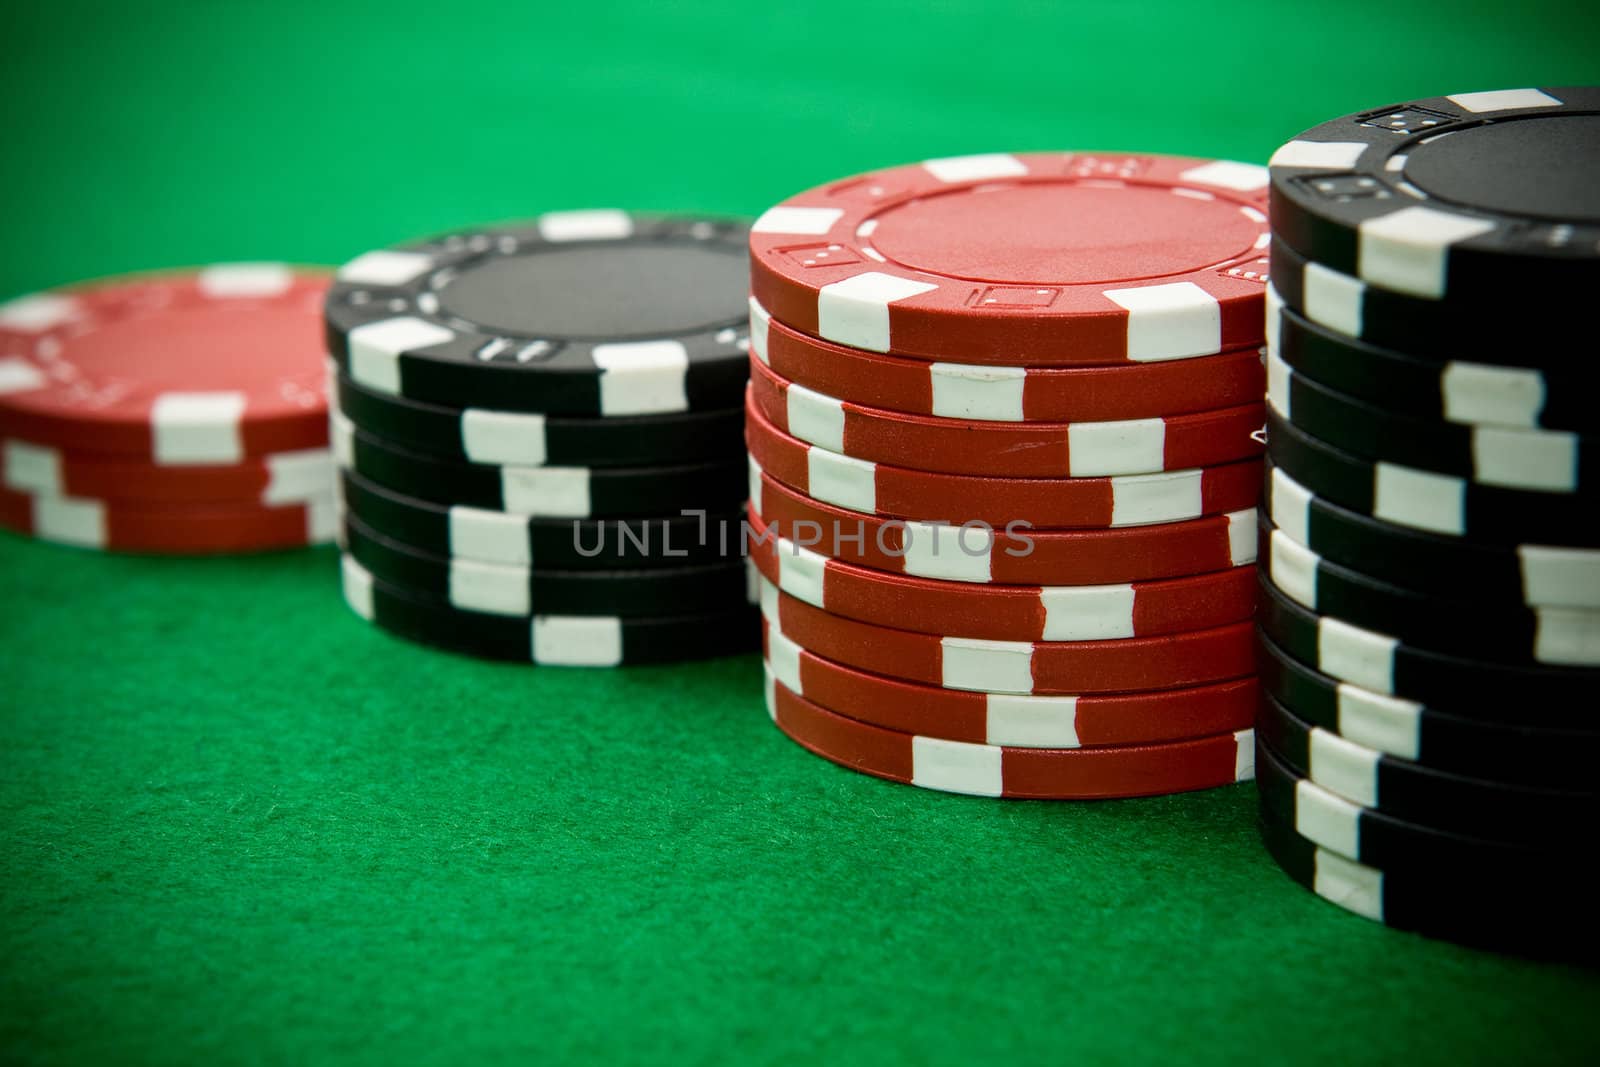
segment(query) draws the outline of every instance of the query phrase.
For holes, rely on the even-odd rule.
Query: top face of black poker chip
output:
[[[1342,117],[1312,128],[1281,147],[1271,159],[1273,231],[1284,241],[1311,259],[1388,289],[1434,299],[1509,293],[1576,294],[1600,277],[1600,185],[1593,177],[1600,165],[1600,87],[1513,89],[1428,98]]]
[[[329,353],[353,380],[384,392],[451,406],[479,405],[519,411],[596,415],[626,415],[738,406],[748,339],[746,224],[738,221],[634,214],[608,210],[548,214],[534,220],[465,231],[364,254],[341,267],[324,306]]]

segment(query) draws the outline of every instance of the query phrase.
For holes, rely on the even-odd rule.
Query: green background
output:
[[[340,604],[331,550],[202,562],[106,557],[0,536],[0,1060],[25,1063],[968,1062],[1594,1062],[1599,985],[1592,974],[1496,957],[1387,931],[1322,903],[1277,872],[1253,839],[1253,786],[1137,802],[1001,803],[927,793],[850,774],[798,750],[765,720],[755,656],[683,668],[591,673],[488,665],[412,647],[368,628]],[[968,152],[1061,148],[1154,150],[1258,160],[1303,127],[1344,112],[1442,92],[1600,81],[1593,4],[850,3],[574,5],[411,3],[72,4],[55,0],[5,14],[2,297],[103,273],[214,261],[269,259],[333,263],[413,235],[553,209],[596,206],[754,213],[791,192],[865,168]]]

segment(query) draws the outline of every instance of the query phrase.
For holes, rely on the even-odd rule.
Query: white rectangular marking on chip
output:
[[[332,494],[314,498],[296,506],[304,507],[306,539],[308,544],[321,544],[331,542],[337,539],[342,521],[342,505]]]
[[[1359,162],[1367,147],[1364,142],[1321,142],[1294,140],[1283,145],[1275,151],[1269,160],[1269,167],[1287,167],[1336,171],[1353,169]]]
[[[512,464],[528,466],[543,466],[548,460],[546,416],[538,414],[465,409],[460,419],[462,451],[472,462],[488,464]]]
[[[612,617],[550,616],[534,616],[531,622],[532,661],[539,664],[569,666],[610,667],[619,666],[624,658],[622,620]]]
[[[61,455],[57,450],[13,439],[6,439],[3,445],[4,486],[22,492],[60,496],[64,495]]]
[[[1191,470],[1155,475],[1128,476],[1112,479],[1113,506],[1111,526],[1139,525],[1157,522],[1169,522],[1198,517],[1203,513],[1203,473]]]
[[[776,691],[776,681],[772,671],[768,665],[764,671],[764,697],[769,718],[776,722],[777,718]]]
[[[1407,759],[1416,760],[1421,756],[1420,726],[1422,706],[1415,702],[1373,691],[1348,683],[1340,683],[1336,690],[1336,725],[1341,735],[1358,744]]]
[[[1338,619],[1323,617],[1317,625],[1317,667],[1321,672],[1378,692],[1392,695],[1394,691],[1394,654],[1399,642],[1391,637],[1363,629]]]
[[[425,253],[381,250],[359,255],[339,268],[336,275],[338,282],[360,286],[381,287],[404,286],[434,268],[434,259]]]
[[[41,496],[31,497],[31,514],[34,533],[43,539],[85,547],[104,548],[107,538],[107,528],[104,503],[92,500],[66,497]]]
[[[1240,782],[1254,780],[1256,776],[1256,755],[1255,732],[1252,728],[1234,732],[1235,748],[1235,781]]]
[[[689,362],[687,350],[680,341],[657,340],[653,341],[598,344],[592,350],[594,363],[601,369],[600,388],[601,414],[608,416],[688,411],[687,380]]]
[[[1158,362],[1214,353],[1221,349],[1221,312],[1216,298],[1191,282],[1179,282],[1138,288],[1105,290],[1102,295],[1128,312],[1127,329],[1127,357],[1133,362]]]
[[[371,621],[376,616],[373,601],[373,580],[370,574],[348,555],[341,555],[342,590],[346,602],[355,613],[362,618]]]
[[[1308,741],[1310,778],[1317,784],[1350,801],[1369,807],[1378,807],[1378,753],[1324,730],[1312,728]]]
[[[814,446],[807,449],[807,492],[815,499],[871,514],[876,512],[876,465],[870,462],[840,455]]]
[[[402,354],[441,345],[454,339],[456,334],[447,328],[413,317],[400,317],[368,323],[353,329],[348,333],[349,376],[358,383],[390,395],[398,395],[401,388],[399,360]]]
[[[1534,646],[1534,658],[1540,663],[1564,666],[1592,667],[1600,664],[1600,610],[1575,608],[1541,608],[1536,610],[1537,624]]]
[[[992,581],[992,555],[995,535],[992,529],[976,526],[965,528],[943,524],[908,521],[902,527],[903,566],[906,573],[915,576],[947,580],[984,583]],[[843,533],[852,534],[853,529],[845,529]]]
[[[782,590],[794,597],[825,610],[826,574],[828,558],[786,539],[775,537],[775,548],[779,569],[779,584]]]
[[[949,688],[990,692],[1027,694],[1032,692],[1032,643],[945,637],[941,639],[943,685]]]
[[[0,396],[31,391],[41,388],[48,384],[48,378],[37,368],[28,361],[20,357],[0,358]]]
[[[1003,795],[1003,749],[913,735],[911,741],[913,774],[912,783],[921,787],[961,794],[996,797]]]
[[[449,601],[459,609],[513,617],[530,616],[535,609],[531,601],[529,574],[526,570],[516,570],[505,566],[457,558],[451,558],[449,568]]]
[[[1306,318],[1352,337],[1360,337],[1363,327],[1363,309],[1365,286],[1360,280],[1316,263],[1307,263],[1302,277],[1302,295]]]
[[[287,292],[293,286],[293,273],[287,265],[280,263],[235,263],[213,265],[201,270],[197,276],[197,288],[207,296],[215,298],[232,298],[271,297]]]
[[[763,515],[763,496],[762,471],[759,465],[753,457],[747,456],[747,494],[753,511],[758,517]]]
[[[1270,517],[1273,523],[1302,544],[1309,543],[1310,512],[1313,494],[1278,467],[1272,467],[1271,472],[1269,492]]]
[[[772,207],[759,216],[751,228],[753,233],[767,233],[800,236],[825,236],[843,215],[842,209],[827,208],[785,207]]]
[[[1081,743],[1076,727],[1076,712],[1079,698],[1075,696],[1024,696],[993,694],[986,697],[986,740],[989,745],[1040,748],[1078,748]]]
[[[931,413],[943,417],[993,421],[1022,421],[1026,418],[1024,405],[1027,371],[1020,367],[989,367],[950,363],[931,363],[928,369],[932,396]]]
[[[517,515],[572,518],[590,517],[592,509],[589,468],[577,467],[525,467],[507,466],[501,468],[503,510]]]
[[[769,671],[793,692],[804,695],[801,647],[772,627],[768,627],[767,638],[767,663]]]
[[[332,453],[325,449],[305,450],[272,454],[267,457],[268,482],[260,498],[269,505],[303,501],[328,492],[337,478]]]
[[[157,397],[150,410],[154,460],[158,464],[185,465],[214,464],[238,464],[245,457],[240,423],[246,406],[245,395],[234,392],[209,393],[166,393]]]
[[[1165,467],[1165,421],[1160,418],[1136,419],[1070,423],[1066,435],[1069,468],[1067,473],[1073,477],[1107,476],[1159,471]]]
[[[1562,101],[1536,88],[1483,91],[1447,96],[1446,99],[1467,110],[1478,113],[1559,106]]]
[[[1436,532],[1458,535],[1465,534],[1465,503],[1466,483],[1462,479],[1386,463],[1378,463],[1375,468],[1373,502],[1373,517],[1405,525]]]
[[[1025,176],[1030,172],[1024,162],[1011,154],[983,154],[927,160],[921,166],[937,180],[947,183],[956,183]]]
[[[1453,362],[1447,365],[1441,377],[1442,411],[1447,421],[1484,425],[1500,425],[1536,429],[1546,398],[1543,376],[1537,370],[1459,362]]]
[[[1181,173],[1178,179],[1184,182],[1211,186],[1239,192],[1252,192],[1265,188],[1270,180],[1268,169],[1260,165],[1227,160],[1217,160],[1194,167]]]
[[[762,362],[769,365],[768,347],[771,315],[753,296],[748,299],[749,313],[749,332],[751,349]]]
[[[1071,641],[1127,638],[1135,636],[1133,617],[1136,599],[1132,584],[1044,587],[1039,594],[1045,617],[1041,639],[1048,641]]]
[[[1487,220],[1468,217],[1419,205],[1367,220],[1359,224],[1357,273],[1366,282],[1389,289],[1431,299],[1442,298],[1447,286],[1448,253],[1450,245],[1493,231],[1496,224]]]
[[[1378,870],[1322,849],[1317,849],[1314,858],[1313,890],[1317,895],[1354,913],[1376,921],[1383,921],[1383,873]]]
[[[537,229],[544,240],[556,243],[591,240],[616,240],[628,238],[634,231],[632,219],[626,212],[614,209],[598,209],[547,213],[537,219]]]
[[[525,518],[495,511],[464,507],[451,507],[448,513],[450,555],[524,567],[533,565],[528,527]]]
[[[891,346],[889,305],[934,290],[938,286],[879,272],[867,272],[821,287],[818,297],[818,332],[824,338],[876,352],[888,352]]]
[[[1295,825],[1301,835],[1323,847],[1352,859],[1360,856],[1360,807],[1334,795],[1303,778],[1295,783]]]
[[[1266,314],[1265,321],[1266,343],[1269,356],[1278,354],[1281,349],[1281,334],[1284,303],[1275,285],[1268,283],[1265,294],[1265,304]]]
[[[1472,446],[1475,480],[1482,484],[1564,493],[1576,492],[1578,486],[1579,472],[1578,435],[1570,432],[1543,430],[1529,430],[1494,427],[1476,427],[1472,432]]]
[[[794,436],[835,452],[844,453],[845,415],[841,401],[791,382],[786,391],[786,413],[789,432]]]
[[[79,315],[79,306],[77,301],[70,297],[51,293],[37,293],[17,297],[0,305],[0,327],[17,332],[30,333],[39,333],[67,324]]]
[[[1534,545],[1524,545],[1517,548],[1520,564],[1525,602],[1531,605],[1557,607],[1600,608],[1600,550]]]
[[[1317,609],[1318,572],[1319,556],[1288,538],[1282,529],[1271,531],[1269,542],[1269,569],[1271,581],[1280,591],[1309,608]]]
[[[1292,418],[1292,386],[1293,374],[1291,368],[1275,354],[1269,354],[1266,362],[1267,378],[1267,389],[1266,398],[1271,407],[1286,418]]]
[[[1236,566],[1254,562],[1258,552],[1258,535],[1257,510],[1253,508],[1227,514],[1230,560],[1231,565]]]

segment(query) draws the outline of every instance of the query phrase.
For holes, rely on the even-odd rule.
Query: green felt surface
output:
[[[878,1062],[882,1063],[1595,1062],[1595,977],[1388,932],[1319,901],[1278,874],[1254,840],[1250,785],[1183,797],[1091,804],[1000,803],[928,793],[852,775],[798,750],[766,722],[755,657],[677,668],[591,673],[491,665],[414,648],[366,627],[340,604],[330,549],[235,560],[174,561],[101,556],[0,537],[0,1059],[8,1063]],[[335,263],[374,246],[459,225],[587,205],[754,213],[790,192],[864,168],[975,151],[1077,147],[1157,150],[1263,160],[1278,143],[1322,118],[1415,95],[1531,84],[1593,83],[1600,74],[1593,4],[890,3],[577,5],[389,3],[79,4],[56,1],[7,11],[0,297],[102,273],[241,258]]]

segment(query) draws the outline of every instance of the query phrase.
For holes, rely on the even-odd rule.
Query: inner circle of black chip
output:
[[[1412,150],[1405,161],[1406,179],[1433,197],[1489,213],[1571,222],[1600,223],[1600,183],[1594,171],[1596,145],[1600,145],[1600,115],[1559,115],[1488,123],[1429,140]]]

